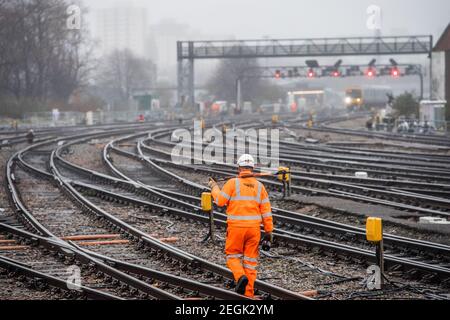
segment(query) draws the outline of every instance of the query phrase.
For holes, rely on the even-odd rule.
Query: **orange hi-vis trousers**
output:
[[[261,232],[259,227],[252,227],[248,228],[244,227],[232,227],[228,226],[225,251],[227,258],[227,266],[232,272],[236,282],[244,275],[246,275],[249,281],[245,292],[245,296],[252,298],[254,297],[254,286],[257,276],[257,271],[259,251],[259,244],[261,236]]]

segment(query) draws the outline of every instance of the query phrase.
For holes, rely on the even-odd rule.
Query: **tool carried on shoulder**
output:
[[[282,181],[283,187],[283,199],[290,196],[291,194],[291,177],[290,168],[286,167],[280,167],[277,172],[269,172],[253,173],[246,175],[241,176],[238,178],[250,178],[267,177],[271,177],[276,176],[281,183]],[[222,182],[227,181],[230,179],[236,178],[236,176],[230,176],[222,178],[221,178],[215,181],[219,182]]]

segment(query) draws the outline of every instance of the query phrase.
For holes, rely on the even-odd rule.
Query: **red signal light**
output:
[[[392,68],[391,71],[391,75],[394,77],[399,77],[400,75],[400,70],[399,72],[398,68]]]
[[[280,79],[281,77],[281,71],[277,70],[275,73],[275,77],[276,79]]]
[[[339,71],[334,71],[333,74],[334,77],[339,77],[340,75]]]
[[[314,71],[311,69],[308,71],[308,76],[309,78],[313,78],[315,75]]]
[[[367,76],[370,77],[374,77],[376,74],[376,70],[373,68],[369,68],[366,73]]]

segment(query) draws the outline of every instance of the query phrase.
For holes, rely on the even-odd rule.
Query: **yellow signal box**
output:
[[[279,167],[278,170],[279,171],[278,178],[279,181],[289,182],[290,180],[290,168],[286,167]]]
[[[368,241],[370,242],[377,243],[382,241],[383,239],[382,219],[380,218],[370,217],[367,219],[366,226],[366,236]]]
[[[211,212],[212,210],[212,194],[209,192],[204,192],[206,193],[202,193],[201,202],[202,210],[205,212]]]

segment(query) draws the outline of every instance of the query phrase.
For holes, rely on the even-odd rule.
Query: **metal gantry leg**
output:
[[[178,96],[178,103],[182,106],[186,105],[192,107],[195,105],[195,90],[194,75],[195,71],[194,66],[194,58],[184,58],[183,56],[184,50],[189,52],[193,51],[193,43],[191,42],[186,43],[180,42],[177,43],[178,49],[178,69],[177,74]]]

